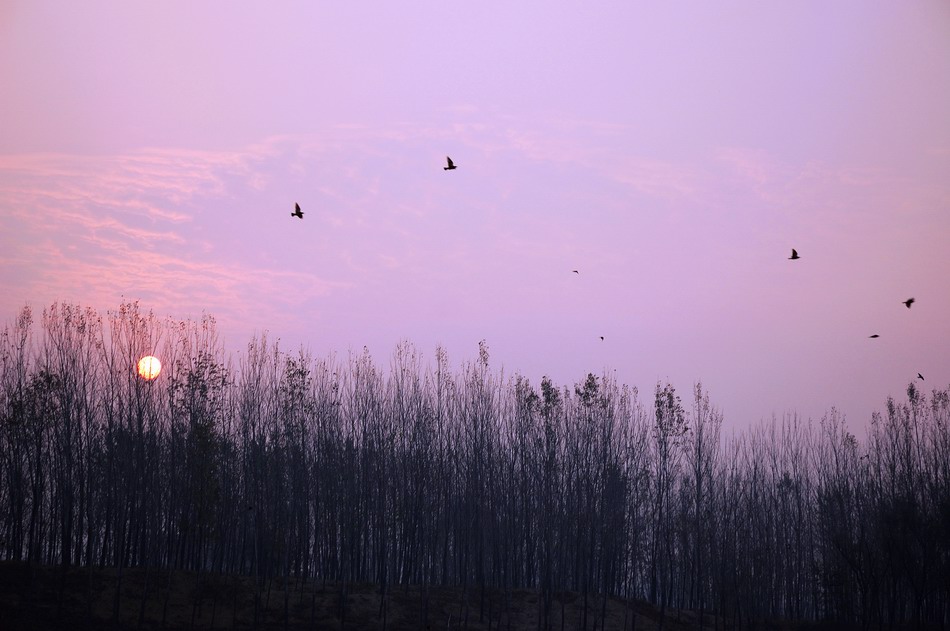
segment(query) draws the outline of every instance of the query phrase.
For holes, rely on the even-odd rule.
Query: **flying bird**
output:
[[[870,335],[869,338],[872,339],[878,338],[881,337],[877,334],[872,334],[874,335]]]
[[[800,257],[797,252],[793,247],[792,252],[792,256],[788,258],[790,259],[788,260],[796,260],[800,259]]]
[[[443,167],[444,170],[453,170],[457,168],[454,164],[451,158],[447,156],[447,166]]]
[[[915,302],[915,298],[911,297],[902,303],[909,309],[911,308],[911,305]]]
[[[918,372],[917,377],[921,380],[925,380],[921,373]]]
[[[604,336],[600,336],[600,340],[603,341],[604,341],[605,337],[604,339]]]
[[[303,212],[302,212],[298,203],[295,203],[295,211],[290,215],[301,219],[303,218]]]
[[[575,269],[576,270],[572,270],[573,273],[578,274],[579,274],[579,271]]]

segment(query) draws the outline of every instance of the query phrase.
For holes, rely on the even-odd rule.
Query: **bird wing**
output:
[[[450,167],[454,166],[454,164],[451,158],[447,156],[447,165]]]
[[[794,257],[798,257],[796,249],[793,248],[792,251],[792,256]]]
[[[295,211],[297,212],[301,212],[301,210],[299,204],[300,203],[295,203]]]

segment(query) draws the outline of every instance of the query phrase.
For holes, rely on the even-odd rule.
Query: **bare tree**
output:
[[[511,601],[515,588],[539,589],[536,628],[605,628],[609,598],[646,599],[660,608],[660,626],[686,608],[697,610],[697,626],[704,628],[708,612],[727,627],[748,628],[778,617],[897,627],[946,624],[950,617],[950,536],[945,525],[950,506],[950,387],[925,393],[915,384],[871,419],[866,441],[860,441],[834,409],[815,425],[793,414],[723,437],[723,417],[699,383],[687,410],[671,384],[656,384],[652,410],[645,410],[635,389],[618,384],[610,372],[563,387],[544,377],[536,389],[525,377],[491,369],[487,344],[481,343],[477,357],[454,372],[442,348],[429,363],[408,341],[397,346],[387,367],[377,365],[366,348],[342,361],[286,351],[263,336],[251,340],[235,362],[226,352],[210,315],[195,321],[162,320],[131,302],[104,315],[72,304],[51,304],[38,324],[26,308],[0,334],[0,559],[51,565],[119,568],[112,615],[119,617],[125,567],[146,568],[139,621],[153,593],[169,601],[172,569],[196,571],[194,617],[229,604],[200,596],[208,573],[254,576],[256,617],[259,622],[279,589],[285,624],[290,618],[291,598],[304,599],[308,581],[337,581],[340,622],[349,618],[350,586],[357,581],[379,584],[379,621],[386,628],[391,590],[421,585],[419,624],[436,623],[439,613],[430,606],[431,586],[458,585],[464,594],[452,620],[512,626]],[[158,379],[144,380],[134,371],[137,359],[146,354],[160,354],[165,367]],[[579,618],[571,620],[564,592],[580,592]],[[316,588],[311,587],[311,619],[315,617]]]

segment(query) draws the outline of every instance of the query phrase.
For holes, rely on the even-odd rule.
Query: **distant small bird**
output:
[[[600,336],[600,340],[603,341],[604,341],[605,337],[604,339],[604,336]]]
[[[447,156],[447,166],[443,167],[445,171],[446,170],[453,170],[457,168],[454,164],[451,158]]]
[[[921,380],[925,380],[921,373],[918,372],[917,377]]]
[[[579,274],[579,271],[575,269],[576,270],[572,270],[573,273],[578,274]]]
[[[290,215],[301,219],[303,218],[303,212],[302,212],[298,203],[295,203],[295,211]]]
[[[869,338],[873,339],[881,337],[877,334],[872,334],[874,335],[870,335]]]
[[[915,298],[911,297],[902,303],[909,309],[911,308],[911,305],[915,302]]]
[[[801,258],[798,254],[796,249],[793,248],[791,257],[789,257],[789,260],[797,260]]]

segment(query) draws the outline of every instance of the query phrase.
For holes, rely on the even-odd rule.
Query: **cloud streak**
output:
[[[393,342],[409,336],[421,346],[443,343],[452,351],[487,337],[512,369],[548,371],[570,381],[579,371],[618,367],[632,383],[647,384],[658,375],[692,379],[716,372],[723,399],[747,410],[781,394],[774,388],[745,404],[747,367],[730,366],[729,361],[772,362],[776,353],[798,352],[789,335],[819,339],[829,326],[840,339],[878,304],[877,278],[899,293],[901,277],[931,288],[947,252],[933,235],[948,226],[947,188],[928,175],[861,164],[797,161],[761,148],[733,145],[667,156],[639,149],[637,128],[558,117],[519,118],[465,110],[470,118],[448,125],[332,126],[316,132],[270,136],[232,151],[149,149],[112,155],[29,154],[0,156],[0,269],[4,288],[0,308],[10,316],[27,300],[40,305],[65,300],[106,308],[131,298],[178,319],[210,311],[231,340],[266,327],[292,340],[339,349],[367,343],[388,352]],[[790,374],[813,355],[775,368],[768,384],[788,382],[804,392],[843,368],[825,364],[803,376]],[[950,306],[945,298],[928,296],[914,316]],[[790,247],[799,247],[804,263],[791,271],[784,260]],[[908,254],[896,265],[887,245],[896,238]],[[847,293],[831,319],[821,308]],[[454,173],[442,171],[446,152],[460,165]],[[588,341],[606,333],[613,345],[588,346]],[[301,202],[306,219],[290,218],[294,202]],[[922,330],[913,330],[912,343],[921,345]],[[885,255],[861,258],[871,248]]]

